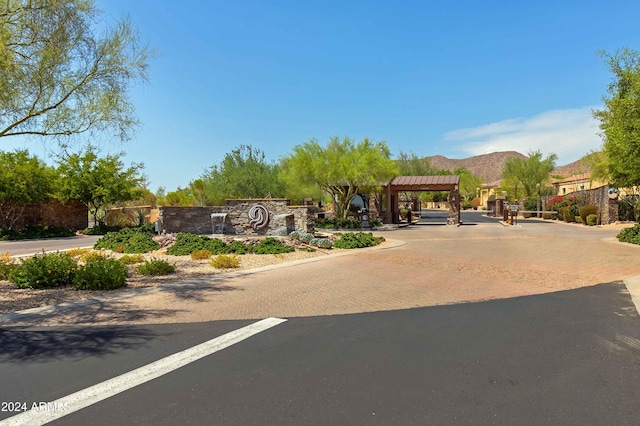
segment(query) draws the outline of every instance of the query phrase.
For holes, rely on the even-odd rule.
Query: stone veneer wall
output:
[[[316,209],[312,206],[291,206],[288,199],[239,199],[237,200],[227,200],[226,206],[190,207],[180,207],[164,206],[159,208],[159,219],[162,223],[163,230],[170,233],[185,232],[197,234],[209,234],[213,233],[211,218],[211,213],[227,213],[224,229],[224,234],[233,235],[285,235],[294,230],[313,233],[315,220],[314,213]],[[251,207],[257,204],[263,205],[269,213],[270,219],[269,224],[264,228],[255,231],[250,223],[248,212]],[[292,217],[293,221],[286,219]]]
[[[47,203],[27,204],[23,213],[16,223],[14,227],[23,227],[27,225],[57,226],[71,229],[75,231],[84,229],[88,227],[88,209],[86,205],[77,201],[73,201],[63,204],[54,200]]]
[[[584,197],[584,204],[598,206],[599,210],[598,211],[599,219],[601,224],[610,224],[615,222],[619,219],[618,212],[618,200],[613,200],[608,197],[609,186],[605,186],[589,190],[579,191],[564,195],[565,196],[569,196]]]

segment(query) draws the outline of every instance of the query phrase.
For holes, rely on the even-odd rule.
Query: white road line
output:
[[[129,372],[64,397],[50,403],[51,410],[30,410],[4,420],[0,422],[0,426],[17,425],[42,425],[72,413],[163,375],[230,346],[286,321],[286,319],[274,318],[267,318],[185,350],[169,356]]]

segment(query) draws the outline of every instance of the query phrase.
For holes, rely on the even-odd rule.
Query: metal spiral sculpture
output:
[[[259,204],[252,206],[249,210],[248,214],[250,221],[251,226],[256,230],[263,228],[268,224],[269,220],[269,214],[267,209],[262,205]]]

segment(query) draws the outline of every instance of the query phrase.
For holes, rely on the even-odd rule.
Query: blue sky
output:
[[[332,135],[386,141],[395,157],[401,150],[422,156],[439,155],[460,158],[496,151],[515,150],[525,154],[533,150],[559,155],[558,166],[569,163],[602,146],[596,121],[591,118],[591,110],[600,107],[611,76],[597,51],[613,52],[620,47],[640,48],[636,19],[640,14],[640,2],[626,1],[356,1],[329,1],[97,0],[107,23],[129,14],[144,40],[157,49],[159,55],[151,62],[150,83],[133,88],[132,99],[142,124],[132,141],[105,145],[103,152],[126,152],[125,162],[144,162],[152,192],[162,185],[169,191],[186,186],[238,145],[251,145],[264,151],[270,161],[288,155],[294,146],[314,138],[325,144]]]

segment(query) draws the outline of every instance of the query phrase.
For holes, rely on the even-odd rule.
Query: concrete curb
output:
[[[627,289],[636,308],[636,312],[640,315],[640,276],[635,276],[623,280],[624,283]]]

